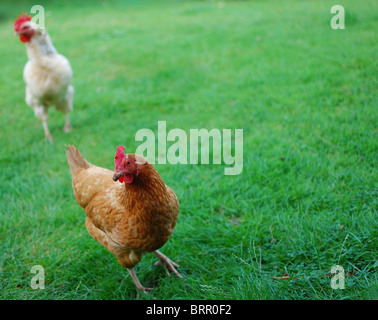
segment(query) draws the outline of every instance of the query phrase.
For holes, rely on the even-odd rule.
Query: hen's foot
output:
[[[153,288],[145,287],[141,286],[143,287],[137,287],[137,289],[141,291],[145,294],[148,294],[149,291],[153,290]]]
[[[66,133],[72,130],[73,127],[72,126],[69,122],[68,124],[66,124],[64,128],[64,132],[66,132]]]
[[[127,268],[132,279],[137,289],[147,294],[149,290],[150,291],[154,289],[152,288],[148,288],[143,286],[140,282],[135,272],[134,268]]]
[[[180,267],[179,265],[174,262],[166,256],[157,250],[153,252],[158,258],[159,260],[154,264],[157,265],[163,265],[166,269],[167,274],[169,277],[171,276],[168,270],[168,269],[172,272],[177,276],[181,278],[184,278],[177,272],[176,268]]]
[[[45,134],[45,139],[46,139],[51,143],[53,143],[53,138],[51,134],[49,133],[47,134]]]

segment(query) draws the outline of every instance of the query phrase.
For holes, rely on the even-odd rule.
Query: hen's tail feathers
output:
[[[77,169],[82,168],[86,169],[90,167],[90,163],[84,158],[78,149],[77,149],[73,146],[69,145],[67,150],[66,152],[68,163],[70,167],[71,173],[73,175],[76,173]]]

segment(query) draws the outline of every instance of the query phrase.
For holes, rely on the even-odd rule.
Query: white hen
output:
[[[64,131],[68,132],[72,127],[69,120],[68,111],[73,111],[73,101],[74,89],[71,84],[73,73],[69,61],[55,49],[46,30],[41,30],[31,21],[31,17],[27,15],[22,15],[15,20],[14,27],[16,34],[20,36],[20,41],[26,44],[28,59],[29,59],[25,66],[23,74],[26,85],[26,103],[34,110],[35,116],[42,121],[46,139],[53,140],[47,124],[48,114],[48,109],[51,105],[55,105],[58,110],[62,111],[65,115],[65,122]]]

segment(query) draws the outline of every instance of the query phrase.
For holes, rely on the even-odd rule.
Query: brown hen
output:
[[[153,289],[142,286],[133,268],[141,261],[143,253],[154,253],[160,260],[155,264],[162,264],[177,275],[181,277],[175,268],[177,264],[158,251],[168,240],[173,232],[179,214],[179,204],[176,194],[164,183],[159,174],[151,164],[144,158],[135,154],[124,154],[124,147],[118,146],[115,158],[115,172],[90,164],[74,146],[68,146],[67,157],[72,176],[72,184],[75,198],[80,206],[85,209],[86,219],[85,223],[88,231],[92,237],[116,256],[120,264],[127,268],[137,289],[145,291]]]

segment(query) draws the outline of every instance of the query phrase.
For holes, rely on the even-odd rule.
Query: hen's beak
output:
[[[17,31],[14,31],[14,36],[19,36],[21,34]]]
[[[118,181],[119,179],[123,174],[122,172],[115,172],[113,176],[113,181]]]

